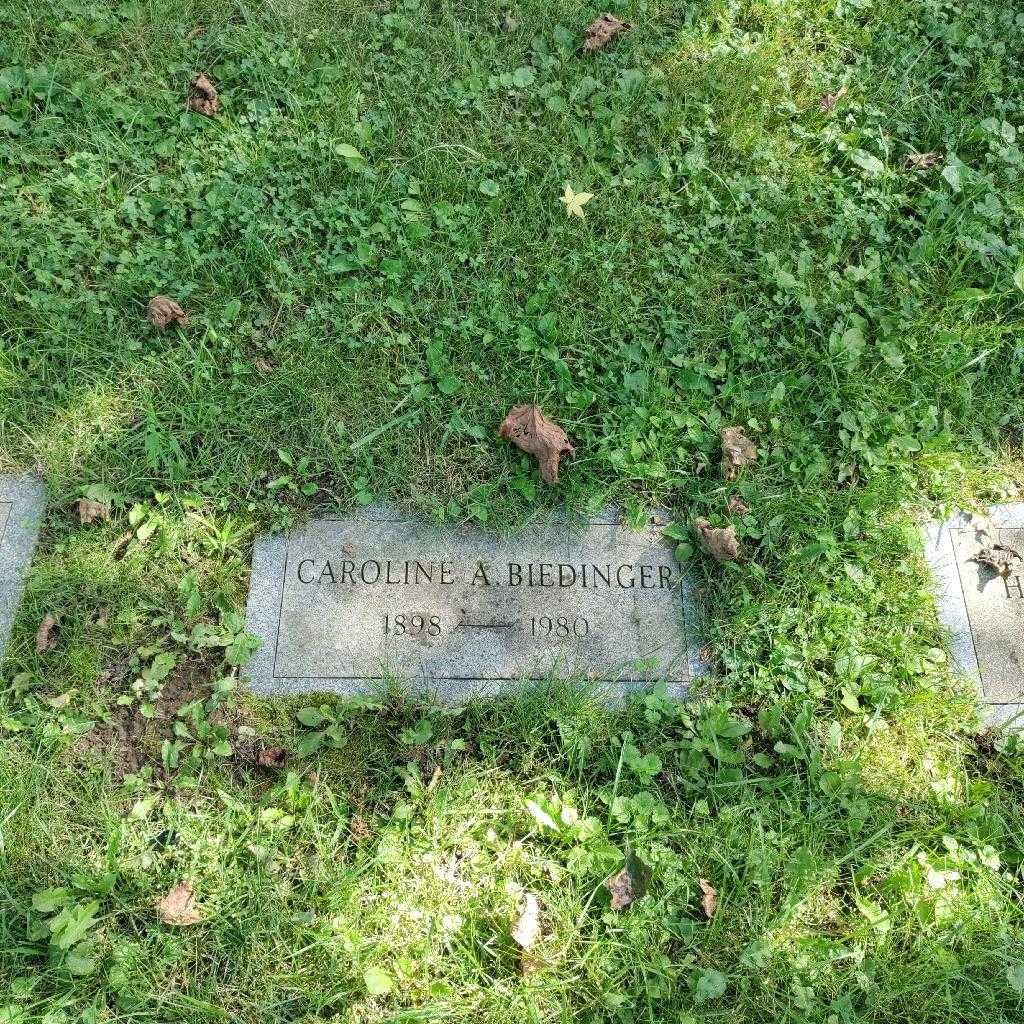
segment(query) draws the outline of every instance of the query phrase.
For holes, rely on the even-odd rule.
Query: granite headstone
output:
[[[292,534],[259,538],[254,553],[246,625],[262,642],[247,671],[255,693],[364,692],[392,679],[447,700],[473,693],[490,693],[516,681],[582,676],[604,689],[621,690],[663,679],[677,695],[702,668],[692,632],[693,619],[690,587],[657,527],[634,533],[608,514],[575,531],[564,525],[548,525],[511,540],[468,529],[441,529],[406,519],[380,508],[343,518],[319,520]]]
[[[939,617],[950,633],[951,648],[957,667],[976,682],[989,722],[1020,724],[1024,710],[1024,564],[1011,557],[1007,573],[1000,573],[977,558],[983,550],[997,544],[1024,554],[1024,503],[995,506],[988,511],[987,521],[964,513],[925,528],[926,554],[936,579]]]
[[[45,503],[45,492],[40,479],[30,475],[0,475],[0,659],[4,653],[12,624],[23,590],[24,574],[29,564],[38,534],[40,519]]]

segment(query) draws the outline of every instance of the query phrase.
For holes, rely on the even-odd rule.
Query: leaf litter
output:
[[[757,457],[757,449],[755,444],[745,433],[743,427],[735,426],[721,429],[720,434],[720,440],[722,453],[721,466],[725,479],[730,481],[737,478],[743,468],[754,463]]]
[[[920,171],[931,169],[937,165],[942,159],[942,155],[937,152],[932,151],[923,153],[910,153],[905,156],[903,162],[905,168],[909,170]]]
[[[533,946],[540,934],[540,912],[537,897],[531,893],[526,893],[524,897],[524,906],[511,933],[514,941],[524,950],[528,950]]]
[[[630,30],[631,24],[620,19],[609,13],[603,13],[585,29],[583,48],[584,53],[592,53],[605,47],[618,36]]]
[[[189,316],[176,301],[166,296],[156,296],[148,303],[147,317],[153,325],[162,330],[172,324],[177,324],[181,326],[187,326],[189,322]]]
[[[713,887],[709,881],[705,879],[698,879],[698,884],[702,893],[702,907],[706,917],[710,920],[714,915],[717,909],[718,895],[717,890]]]
[[[190,84],[187,105],[190,110],[205,116],[212,116],[220,112],[221,106],[217,90],[211,80],[201,73],[195,76]]]
[[[181,882],[176,885],[157,903],[156,910],[159,918],[165,924],[177,927],[185,927],[197,924],[203,919],[196,903],[194,891],[188,882]]]
[[[848,89],[846,85],[843,85],[838,89],[822,96],[818,106],[822,112],[827,112],[832,110],[836,105],[847,93]]]
[[[1016,564],[1022,561],[1022,554],[1014,548],[997,543],[989,547],[982,548],[971,560],[990,569],[1000,576],[1005,578],[1009,576]]]
[[[651,870],[632,850],[627,850],[625,866],[616,874],[606,879],[605,884],[611,894],[611,909],[620,912],[627,909],[647,892],[650,880]]]
[[[702,549],[720,562],[734,561],[739,558],[739,544],[735,531],[735,527],[731,525],[725,528],[714,528],[707,519],[697,518],[694,524]]]
[[[563,455],[574,455],[575,449],[564,430],[559,426],[544,416],[538,405],[524,404],[512,408],[500,426],[500,436],[508,440],[525,452],[535,457],[539,464],[542,478],[549,484],[558,484],[560,461]]]
[[[58,619],[53,613],[47,613],[38,627],[36,637],[36,653],[44,653],[53,649],[57,646],[57,631]]]
[[[88,525],[100,521],[107,521],[110,517],[110,507],[108,503],[88,498],[80,498],[74,504],[81,524]]]

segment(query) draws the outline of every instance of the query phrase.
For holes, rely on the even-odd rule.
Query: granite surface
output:
[[[1024,553],[1024,503],[995,506],[988,511],[991,535],[978,529],[987,525],[967,514],[957,515],[942,523],[925,527],[926,554],[935,576],[939,617],[949,631],[951,650],[958,669],[976,682],[990,723],[1024,724],[1024,566],[1019,563],[1005,577],[974,560],[982,548],[997,542]]]
[[[399,518],[387,510],[371,510],[342,519],[321,519],[290,535],[259,538],[254,551],[247,622],[262,644],[248,668],[252,688],[258,693],[281,694],[317,691],[348,693],[371,689],[392,678],[452,700],[471,692],[488,693],[522,680],[583,676],[606,689],[620,690],[662,679],[678,694],[702,668],[693,637],[691,591],[659,530],[631,531],[605,516],[578,532],[554,524],[508,540],[475,531],[441,529]]]
[[[38,533],[40,519],[45,503],[45,494],[41,481],[30,475],[0,476],[0,660],[3,655],[23,589],[24,575],[30,561]]]

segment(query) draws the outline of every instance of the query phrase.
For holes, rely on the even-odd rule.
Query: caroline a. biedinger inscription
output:
[[[249,606],[249,627],[263,642],[250,670],[254,688],[263,692],[351,691],[375,680],[396,677],[449,693],[492,688],[504,681],[583,673],[595,680],[624,686],[665,678],[676,690],[687,681],[695,658],[684,612],[685,587],[668,546],[653,532],[634,533],[612,522],[596,522],[580,534],[557,526],[506,542],[482,534],[439,530],[371,513],[365,517],[320,521],[289,537],[265,538],[256,546]]]

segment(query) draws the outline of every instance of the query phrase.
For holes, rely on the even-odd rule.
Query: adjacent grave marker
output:
[[[663,678],[677,694],[701,668],[693,638],[689,586],[659,531],[633,532],[604,515],[580,533],[555,525],[509,541],[472,531],[439,530],[377,509],[340,519],[319,520],[292,535],[261,538],[255,547],[248,608],[248,627],[263,643],[247,669],[255,692],[273,694],[325,691],[343,693],[372,689],[376,682],[395,677],[445,698],[495,691],[505,683],[581,672],[605,688],[623,689]]]
[[[16,610],[22,593],[24,574],[30,561],[38,533],[40,519],[45,503],[44,487],[38,478],[28,475],[0,476],[0,658],[4,652]]]
[[[959,668],[977,682],[990,723],[1006,723],[1024,714],[1024,565],[1017,561],[1005,576],[974,560],[980,551],[997,543],[1024,553],[1024,503],[993,507],[989,510],[990,534],[979,531],[979,523],[969,515],[958,515],[940,524],[931,524],[925,528],[926,554],[936,578],[939,617],[951,634],[952,653]]]

